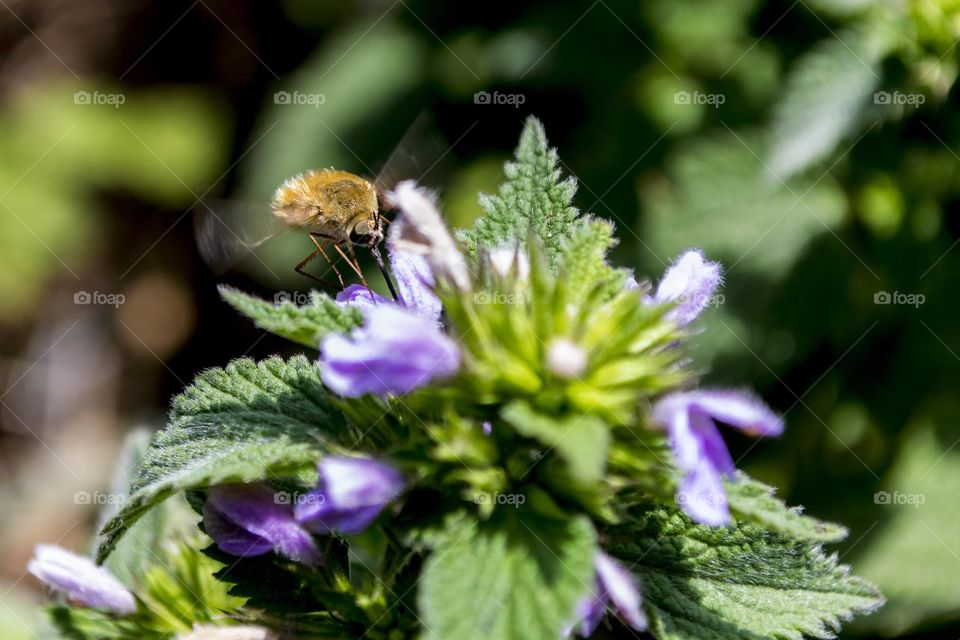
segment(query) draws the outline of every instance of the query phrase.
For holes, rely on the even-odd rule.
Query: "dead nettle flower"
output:
[[[241,557],[250,557],[276,552],[298,562],[308,565],[319,565],[321,558],[310,533],[296,521],[292,504],[285,494],[279,493],[265,482],[248,484],[233,484],[210,487],[203,511],[204,528],[220,549],[226,553]]]
[[[98,566],[90,559],[73,553],[55,545],[41,544],[36,546],[34,558],[30,560],[27,567],[28,571],[48,586],[66,593],[69,600],[90,608],[107,610],[120,615],[133,614],[137,606],[133,594],[115,577],[104,568]]]
[[[324,457],[318,465],[320,480],[319,486],[298,500],[295,509],[296,520],[316,533],[328,533],[355,534],[361,532],[378,516],[385,506],[401,493],[405,485],[403,476],[390,465],[370,459],[346,457]]]
[[[783,433],[783,421],[760,400],[750,393],[741,391],[697,390],[671,393],[654,403],[652,414],[655,423],[667,430],[676,462],[684,476],[677,494],[678,505],[696,522],[714,526],[726,525],[731,520],[725,491],[722,482],[724,476],[732,476],[736,469],[715,422],[720,422],[733,426],[748,434],[758,436],[776,436]]]
[[[702,251],[698,249],[692,249],[683,253],[667,270],[652,297],[645,297],[646,301],[661,304],[671,302],[676,305],[667,315],[668,319],[672,320],[682,327],[687,325],[697,318],[704,308],[713,302],[716,291],[722,282],[721,265],[706,260]],[[626,284],[627,288],[634,289],[640,285],[632,277]]]
[[[594,592],[582,599],[577,605],[576,614],[579,625],[579,632],[584,638],[592,635],[602,620],[610,604],[615,614],[637,631],[644,631],[647,626],[647,620],[641,609],[642,598],[633,576],[610,556],[602,552],[598,552],[593,560],[596,573],[596,584]],[[570,629],[565,635],[569,636],[574,629]]]
[[[546,368],[557,377],[569,379],[578,378],[586,371],[588,360],[586,351],[578,344],[567,338],[552,338],[547,346],[546,355]]]
[[[447,281],[458,289],[466,291],[471,289],[470,276],[464,259],[448,230],[437,207],[435,197],[430,191],[418,186],[412,179],[399,183],[394,191],[387,193],[388,203],[400,210],[401,214],[391,227],[389,241],[394,249],[425,256],[435,278]]]
[[[381,396],[408,393],[437,379],[449,378],[458,371],[461,357],[459,347],[436,324],[411,311],[394,304],[383,304],[367,309],[363,326],[352,331],[350,335],[329,334],[320,342],[321,379],[328,388],[344,397],[359,397],[369,393]]]

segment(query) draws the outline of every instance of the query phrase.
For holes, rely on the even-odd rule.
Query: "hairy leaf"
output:
[[[591,484],[601,479],[606,467],[607,452],[610,438],[609,428],[601,419],[588,415],[576,415],[561,419],[534,411],[529,405],[521,401],[515,401],[501,411],[501,417],[523,435],[536,439],[550,450],[555,450],[557,454],[565,463],[571,479],[581,484]]]
[[[515,155],[515,161],[505,164],[506,182],[502,184],[497,195],[481,194],[480,204],[487,214],[477,220],[473,229],[460,233],[460,239],[465,242],[469,251],[474,254],[480,246],[490,249],[506,244],[524,243],[529,233],[533,232],[540,241],[547,259],[553,268],[559,264],[562,245],[578,215],[578,210],[571,205],[576,191],[576,181],[573,177],[561,178],[556,149],[549,148],[542,124],[533,116],[526,121]]]
[[[747,640],[776,639],[799,640],[805,635],[820,638],[833,638],[841,620],[850,619],[855,613],[869,613],[883,604],[883,598],[874,586],[849,574],[848,567],[837,564],[836,556],[828,556],[816,545],[744,524],[724,528],[695,525],[674,507],[644,506],[632,513],[631,523],[612,534],[614,554],[627,563],[642,583],[645,606],[654,636],[661,640]]]
[[[220,286],[219,291],[224,300],[242,314],[252,320],[260,328],[303,345],[316,349],[322,337],[331,332],[346,332],[362,323],[362,316],[357,308],[340,306],[327,295],[311,291],[309,304],[297,305],[285,297],[275,304],[226,286]]]
[[[769,530],[816,542],[838,542],[846,537],[848,533],[847,529],[841,525],[822,521],[802,515],[802,507],[788,507],[780,500],[774,497],[775,489],[769,486],[752,479],[742,472],[738,472],[736,479],[726,483],[726,491],[731,509],[737,518],[760,526]]]
[[[879,60],[883,51],[864,34],[847,32],[825,40],[797,61],[795,68],[787,80],[782,98],[775,108],[772,128],[774,140],[769,164],[774,172],[783,179],[801,171],[810,165],[828,156],[860,123],[862,113],[880,80]]]
[[[521,507],[504,509],[488,522],[480,525],[469,519],[457,520],[442,533],[425,565],[418,598],[425,639],[447,640],[454,637],[460,640],[556,640],[573,620],[576,602],[594,587],[593,560],[595,552],[595,534],[589,520],[581,516],[560,520],[547,519]]]
[[[245,482],[309,472],[332,441],[345,433],[346,425],[342,416],[328,401],[316,365],[303,356],[297,356],[286,362],[275,357],[258,364],[249,359],[236,360],[225,368],[206,371],[174,401],[171,424],[156,436],[130,487],[130,496],[122,508],[103,528],[98,556],[101,561],[112,551],[121,535],[140,517],[158,503],[176,492],[230,482]]]

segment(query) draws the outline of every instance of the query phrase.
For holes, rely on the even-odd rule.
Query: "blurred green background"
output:
[[[960,378],[960,248],[960,114],[956,113],[960,0],[671,0],[453,4],[415,0],[338,2],[286,1],[4,0],[0,7],[0,445],[0,638],[28,637],[40,591],[23,570],[37,540],[81,548],[89,543],[120,437],[134,425],[160,426],[168,399],[199,370],[247,353],[257,357],[288,348],[231,314],[215,295],[215,283],[225,280],[265,295],[308,285],[291,267],[310,248],[305,238],[279,242],[228,275],[211,274],[196,253],[191,213],[203,199],[228,198],[265,203],[280,180],[307,168],[333,166],[369,175],[378,168],[420,113],[427,112],[451,148],[436,186],[454,226],[466,225],[478,212],[476,192],[494,189],[527,114],[540,116],[568,171],[579,178],[578,206],[616,222],[621,241],[614,258],[654,281],[679,251],[696,245],[727,267],[724,296],[702,322],[693,355],[710,385],[753,386],[788,420],[787,436],[773,443],[728,437],[738,463],[816,516],[845,522],[852,534],[837,552],[886,593],[887,607],[845,629],[842,637],[956,638],[960,633],[960,405],[956,392]]]

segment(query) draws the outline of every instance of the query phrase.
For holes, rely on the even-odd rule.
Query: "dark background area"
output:
[[[308,168],[333,166],[367,175],[378,170],[419,114],[427,112],[450,148],[443,171],[429,177],[453,226],[466,226],[478,213],[477,192],[494,190],[527,114],[540,117],[568,172],[579,178],[578,207],[616,222],[621,240],[613,259],[655,281],[680,250],[696,245],[727,267],[723,300],[704,317],[693,355],[712,386],[752,386],[787,418],[788,433],[776,443],[726,435],[740,467],[780,488],[781,495],[816,516],[845,522],[852,533],[837,551],[858,573],[878,583],[890,601],[884,609],[844,630],[844,637],[958,637],[960,612],[960,459],[957,388],[960,375],[958,175],[960,124],[956,111],[960,6],[950,0],[864,1],[665,0],[451,5],[413,0],[354,2],[2,0],[0,8],[0,499],[6,517],[0,520],[0,637],[27,637],[40,593],[23,569],[37,541],[87,548],[122,435],[135,426],[160,427],[168,400],[200,370],[246,354],[258,358],[290,348],[234,315],[217,297],[215,285],[225,281],[266,296],[311,286],[291,268],[310,249],[306,238],[279,238],[223,276],[210,272],[196,253],[192,211],[211,198],[264,204],[282,179]],[[277,92],[303,96],[317,104],[284,104]]]

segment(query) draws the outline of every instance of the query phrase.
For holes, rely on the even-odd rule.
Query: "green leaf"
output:
[[[862,113],[880,80],[879,63],[884,50],[866,34],[846,32],[821,42],[797,61],[794,69],[788,77],[780,101],[775,105],[772,125],[773,143],[769,164],[774,173],[784,179],[800,171],[831,154],[842,140],[848,136],[860,125]]]
[[[575,415],[565,418],[559,418],[536,412],[524,401],[514,401],[501,411],[501,417],[522,435],[536,439],[550,450],[554,450],[565,463],[572,481],[582,484],[592,484],[600,480],[605,470],[610,436],[609,427],[598,417],[587,415]]]
[[[817,542],[838,542],[848,535],[847,529],[841,525],[822,521],[803,515],[801,507],[788,507],[780,500],[774,497],[775,488],[752,479],[743,472],[738,472],[736,479],[725,483],[726,491],[731,510],[738,519],[752,523],[769,530],[789,535],[796,538]]]
[[[467,518],[456,520],[442,533],[424,567],[418,598],[425,640],[488,640],[556,640],[572,620],[576,603],[594,584],[593,558],[596,551],[595,533],[588,519],[580,516],[560,521],[545,518],[521,507],[517,509],[500,509],[491,520],[481,524]]]
[[[573,177],[561,178],[556,150],[548,147],[545,131],[540,121],[531,116],[526,121],[515,155],[515,161],[507,163],[504,168],[506,182],[502,184],[497,195],[481,194],[480,203],[486,214],[477,220],[473,229],[461,232],[459,236],[473,255],[482,247],[490,249],[506,244],[524,243],[529,233],[533,232],[540,241],[548,261],[554,269],[559,263],[563,243],[579,213],[571,204],[576,191],[576,181]]]
[[[310,295],[310,303],[306,305],[297,305],[285,298],[275,304],[227,286],[219,286],[219,293],[236,310],[250,319],[260,328],[317,350],[321,338],[331,332],[343,333],[363,323],[360,311],[356,308],[340,306],[328,296],[314,291]]]
[[[613,223],[600,218],[586,217],[577,221],[572,227],[570,235],[564,239],[562,250],[562,261],[564,268],[562,279],[568,298],[572,300],[582,300],[595,286],[602,285],[607,293],[606,298],[611,297],[621,290],[626,279],[626,273],[622,270],[613,269],[607,261],[607,252],[617,244]]]
[[[890,601],[877,615],[859,624],[861,628],[892,637],[931,621],[956,620],[960,612],[960,565],[957,558],[957,524],[960,520],[960,505],[957,500],[957,488],[960,484],[960,447],[953,447],[957,434],[925,416],[902,442],[898,459],[872,500],[867,533],[855,548],[858,571],[881,587]],[[944,433],[937,435],[938,425]],[[956,420],[952,414],[947,420]]]
[[[713,260],[720,260],[729,268],[745,269],[768,280],[784,276],[816,237],[837,228],[843,223],[847,204],[845,195],[831,175],[819,180],[801,176],[783,183],[770,175],[770,169],[761,161],[769,145],[766,136],[738,131],[702,138],[682,148],[668,163],[669,182],[648,186],[644,192],[645,207],[650,213],[645,217],[644,240],[665,263],[692,246],[699,247]]]
[[[226,368],[205,371],[174,401],[171,424],[156,436],[144,458],[130,487],[130,496],[119,513],[109,520],[102,530],[98,557],[101,562],[111,553],[120,538],[135,521],[161,501],[177,492],[231,482],[246,482],[311,472],[318,459],[347,428],[343,416],[329,403],[316,365],[302,355],[285,362],[275,357],[258,364],[249,359],[237,359]]]
[[[873,585],[849,574],[849,567],[837,564],[836,556],[827,556],[819,546],[745,524],[723,527],[696,525],[674,507],[642,506],[631,514],[631,524],[612,532],[612,553],[628,563],[641,582],[652,634],[660,640],[801,639],[804,634],[818,638],[833,638],[841,620],[848,620],[855,614],[872,612],[885,602]]]

